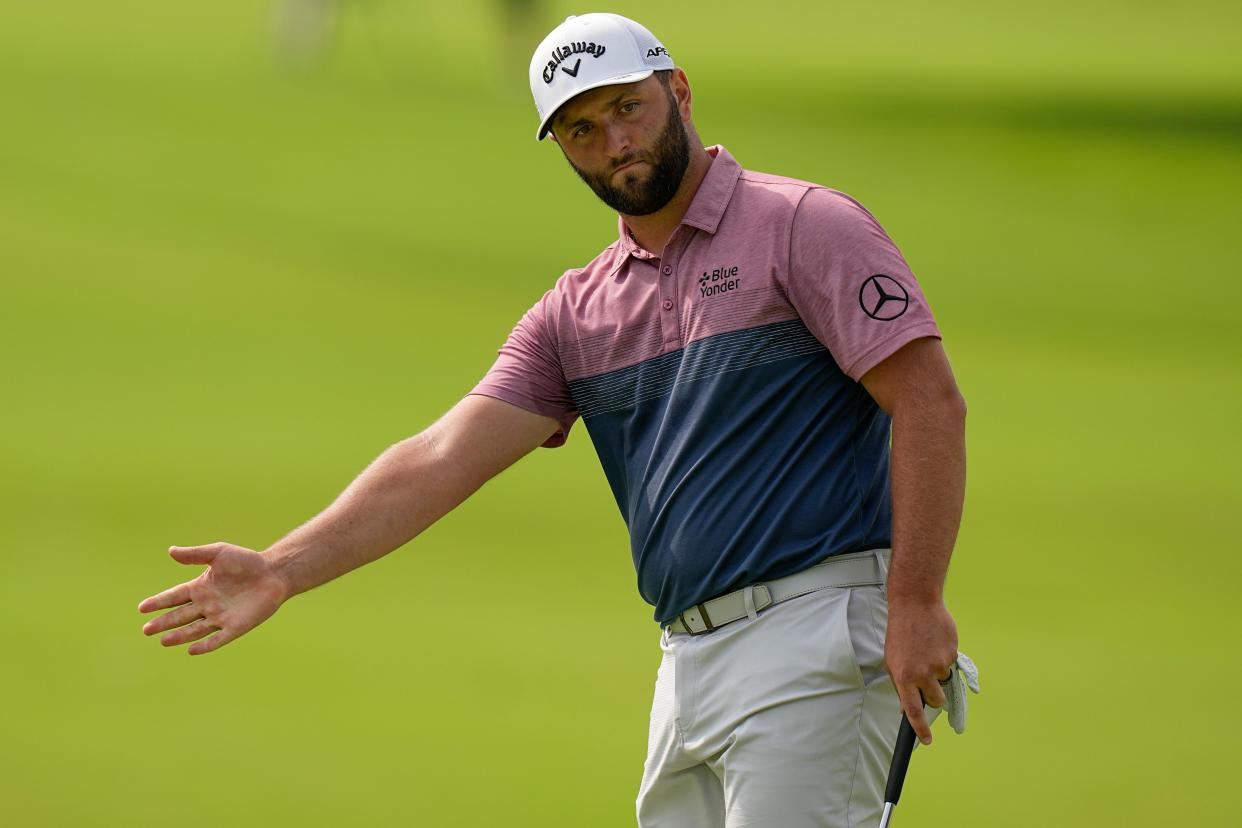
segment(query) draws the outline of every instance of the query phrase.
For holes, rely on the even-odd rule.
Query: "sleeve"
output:
[[[843,372],[856,381],[908,342],[925,337],[941,337],[924,295],[905,260],[879,223],[861,204],[841,192],[819,188],[808,191],[799,203],[792,221],[787,295],[808,328],[830,352]]]
[[[561,426],[542,446],[552,448],[565,444],[569,430],[579,414],[571,396],[560,365],[555,336],[548,324],[548,307],[554,291],[548,291],[519,321],[498,353],[498,358],[481,380],[469,393],[496,398],[531,412],[554,418]]]

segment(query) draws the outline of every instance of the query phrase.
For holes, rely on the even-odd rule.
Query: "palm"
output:
[[[144,625],[144,634],[151,635],[171,630],[161,638],[161,643],[168,647],[198,641],[188,648],[191,655],[209,652],[253,629],[276,612],[287,596],[284,583],[265,556],[252,550],[226,543],[218,543],[200,547],[174,547],[169,551],[175,559],[186,564],[208,564],[209,568],[197,577],[144,600],[138,607],[144,613],[165,609],[170,611]]]

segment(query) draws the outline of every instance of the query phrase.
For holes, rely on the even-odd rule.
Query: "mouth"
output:
[[[635,160],[624,165],[614,170],[613,174],[614,176],[625,171],[632,169],[639,165],[647,162],[640,160]]]

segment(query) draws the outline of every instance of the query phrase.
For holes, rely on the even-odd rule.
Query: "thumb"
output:
[[[174,559],[183,564],[211,564],[226,544],[219,542],[201,546],[184,547],[174,546],[169,548],[169,553]]]

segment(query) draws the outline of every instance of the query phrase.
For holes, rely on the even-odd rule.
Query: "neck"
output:
[[[696,141],[692,144],[690,161],[678,190],[666,205],[658,211],[647,215],[637,216],[621,215],[634,238],[642,248],[654,254],[662,256],[662,251],[686,213],[713,160],[701,143]]]

